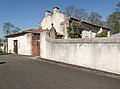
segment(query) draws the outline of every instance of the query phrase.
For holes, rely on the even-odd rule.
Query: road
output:
[[[75,69],[62,66],[56,64],[46,63],[48,62],[39,61],[28,56],[24,56],[16,55],[8,54],[10,55],[0,55],[0,89],[120,89],[120,80],[97,75],[93,73],[84,72],[79,70],[75,70]]]

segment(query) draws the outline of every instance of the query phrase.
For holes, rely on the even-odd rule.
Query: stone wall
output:
[[[101,38],[91,39],[87,38],[77,39],[54,39],[47,37],[43,36],[45,37],[41,38],[43,41],[41,41],[41,44],[44,44],[44,48],[42,45],[41,50],[41,57],[56,61],[62,62],[75,65],[91,68],[95,69],[109,72],[113,73],[120,74],[120,38]],[[46,34],[45,32],[43,33]]]

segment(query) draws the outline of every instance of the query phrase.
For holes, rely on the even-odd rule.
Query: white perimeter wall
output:
[[[45,45],[41,47],[41,57],[56,61],[62,62],[66,63],[80,66],[87,67],[99,70],[110,72],[118,74],[120,74],[120,38],[114,39],[109,38],[91,39],[76,39],[72,40],[68,39],[69,40],[59,39],[53,39],[46,37],[45,40],[43,36],[41,43]]]
[[[96,33],[89,31],[82,31],[82,38],[95,38],[96,34]]]
[[[32,51],[30,50],[32,50],[31,46],[32,48],[31,43],[31,34],[24,34],[26,35],[22,35],[17,37],[9,37],[8,40],[8,53],[14,53],[14,42],[13,44],[14,40],[18,40],[18,54],[27,55],[32,55]]]

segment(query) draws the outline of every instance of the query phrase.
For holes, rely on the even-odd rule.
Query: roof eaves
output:
[[[6,37],[14,37],[27,33],[25,32],[17,32],[19,33],[15,33],[4,36]]]
[[[101,26],[100,26],[93,24],[83,21],[81,22],[84,23],[85,23],[96,27],[105,29],[110,30],[111,30],[111,29]]]

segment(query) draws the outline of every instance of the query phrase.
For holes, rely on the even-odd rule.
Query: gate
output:
[[[32,39],[32,50],[33,56],[40,56],[40,35],[38,34],[33,34]]]

